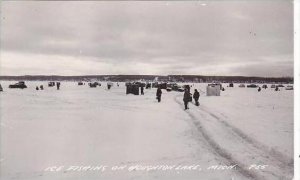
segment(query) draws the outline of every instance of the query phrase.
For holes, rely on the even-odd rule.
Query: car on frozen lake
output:
[[[248,87],[246,88],[255,88],[259,87],[255,84],[251,84],[246,86]]]
[[[293,86],[291,85],[289,85],[284,89],[289,90],[293,90]]]
[[[88,84],[91,88],[96,88],[97,86],[101,86],[101,83],[97,82],[92,82]]]
[[[55,86],[55,82],[51,81],[53,82],[50,82],[48,83],[48,87],[54,87]]]
[[[20,82],[10,85],[9,84],[9,88],[18,88],[23,89],[28,87],[26,86],[24,81],[20,81]]]
[[[284,85],[280,84],[278,85],[276,86],[278,87],[286,87]]]

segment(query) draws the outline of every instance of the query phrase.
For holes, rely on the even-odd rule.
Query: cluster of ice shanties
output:
[[[145,85],[144,90],[144,95],[133,95],[140,92],[141,83],[126,84],[122,82],[97,82],[62,82],[58,88],[56,82],[51,83],[40,81],[34,81],[16,84],[8,81],[2,81],[0,94],[1,108],[1,143],[0,150],[1,154],[0,179],[37,180],[69,179],[76,180],[83,179],[87,180],[94,179],[166,179],[241,180],[289,180],[293,178],[293,89],[291,85],[277,85],[266,84],[267,88],[262,84],[259,85],[260,89],[249,84],[224,84],[190,83]],[[190,101],[188,110],[184,110],[182,88],[189,84],[191,93],[197,88],[200,93],[200,106],[196,106]],[[162,88],[162,95],[160,104],[156,99],[156,91],[158,86],[167,86]],[[112,166],[126,167],[124,169],[113,171]],[[22,89],[14,88],[15,85],[26,87]],[[49,167],[57,171],[49,171]],[[169,170],[163,169],[172,166]],[[102,169],[96,171],[96,167]]]

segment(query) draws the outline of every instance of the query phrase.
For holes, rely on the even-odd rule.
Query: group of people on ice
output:
[[[57,83],[53,82],[49,82],[48,85],[50,87],[52,87],[56,85],[57,90],[60,90],[60,82],[55,82]],[[42,85],[38,86],[36,86],[36,90],[44,90],[44,86]]]
[[[191,96],[192,94],[190,93],[189,89],[186,88],[184,93],[183,98],[185,110],[189,109],[188,104],[188,103],[192,101],[192,97],[194,99],[196,107],[197,106],[201,105],[199,104],[199,100],[200,94],[196,88],[194,91],[194,92],[193,96]]]
[[[193,98],[195,102],[196,107],[197,106],[201,105],[199,103],[200,92],[196,89],[195,88],[193,95],[190,93],[190,88],[185,88],[184,94],[183,96],[184,106],[185,110],[189,109],[188,104],[190,101],[191,103]],[[160,87],[158,87],[157,90],[156,95],[156,99],[159,101],[157,102],[161,102],[162,91]]]

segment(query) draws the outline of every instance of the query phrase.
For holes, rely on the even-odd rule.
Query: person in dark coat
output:
[[[43,90],[44,89],[42,84],[41,86],[40,84],[40,89]]]
[[[36,86],[36,90],[39,90],[39,88],[40,87]]]
[[[144,95],[144,88],[145,87],[141,86],[141,95]]]
[[[195,105],[198,106],[199,106],[199,99],[200,95],[197,89],[195,89],[194,92],[193,97],[195,101]]]
[[[3,89],[0,83],[0,91],[3,91]]]
[[[161,97],[162,93],[161,88],[157,88],[156,97],[156,98],[158,101],[159,103],[161,101]]]
[[[258,90],[259,93],[261,91],[261,87],[259,87]]]
[[[189,90],[186,88],[184,94],[183,99],[185,107],[185,111],[186,109],[190,109],[188,107],[188,102],[190,101],[191,97]]]
[[[57,90],[61,89],[60,88],[60,82],[56,82]]]

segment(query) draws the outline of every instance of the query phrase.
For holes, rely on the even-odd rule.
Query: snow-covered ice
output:
[[[282,90],[277,92],[269,88],[260,92],[253,88],[224,87],[227,89],[221,92],[221,96],[205,96],[206,84],[194,84],[191,91],[195,88],[201,89],[200,106],[196,107],[193,103],[189,104],[190,109],[185,111],[182,102],[183,93],[163,91],[161,104],[157,102],[155,98],[156,89],[145,89],[145,96],[125,95],[125,86],[122,82],[118,88],[115,83],[111,90],[107,90],[103,82],[101,87],[91,88],[87,86],[78,86],[76,82],[62,82],[61,90],[57,91],[55,87],[47,88],[47,82],[27,82],[28,89],[7,89],[9,82],[0,82],[5,91],[0,93],[1,110],[1,179],[43,180],[48,179],[148,179],[203,179],[208,180],[225,179],[232,180],[265,179],[270,180],[293,178],[293,91]],[[90,166],[106,165],[110,167],[116,165],[132,166],[137,165],[149,166],[160,165],[199,165],[203,170],[180,170],[162,171],[158,170],[144,171],[91,171],[85,172],[67,171],[49,172],[44,169],[51,166]],[[233,170],[207,170],[206,168],[215,165],[236,165],[240,166]],[[252,164],[261,165],[268,165],[264,170],[248,169]],[[42,84],[46,88],[42,91],[36,91],[35,87]]]

